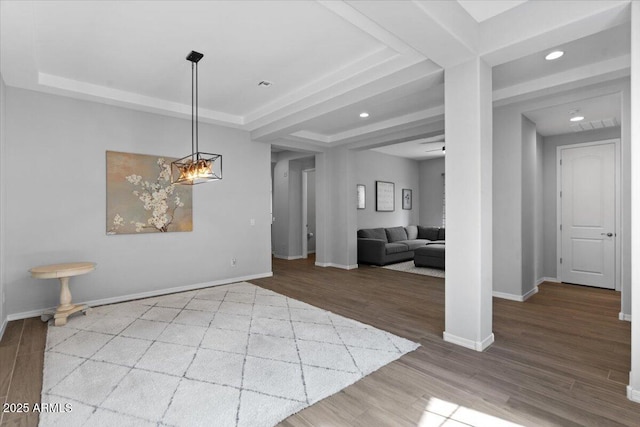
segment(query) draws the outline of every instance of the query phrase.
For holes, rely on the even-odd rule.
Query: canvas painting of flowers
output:
[[[177,232],[192,231],[192,186],[171,184],[171,162],[176,159],[159,156],[107,151],[106,158],[107,204],[106,229],[107,235],[122,234]]]

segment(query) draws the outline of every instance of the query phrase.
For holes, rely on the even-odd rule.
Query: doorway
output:
[[[308,258],[308,253],[315,253],[316,245],[316,196],[315,169],[307,169],[302,171],[302,234],[302,258]]]
[[[558,265],[559,279],[563,282],[598,287],[608,289],[620,289],[620,211],[619,140],[602,141],[558,147],[558,204]]]

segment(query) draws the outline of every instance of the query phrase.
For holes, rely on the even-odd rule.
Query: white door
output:
[[[560,203],[561,215],[561,280],[565,282],[599,287],[611,289],[615,289],[616,189],[616,168],[615,144],[612,142],[603,144],[561,149],[560,176],[561,184]]]

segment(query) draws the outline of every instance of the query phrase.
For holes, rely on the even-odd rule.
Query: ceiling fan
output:
[[[442,151],[443,154],[447,153],[446,152],[444,144],[441,149],[436,149],[428,150],[424,151],[427,152]]]
[[[444,154],[446,153],[445,148],[445,135],[441,135],[437,137],[421,143],[422,144],[426,144],[443,143],[442,148],[427,150],[424,152],[433,152],[440,151]]]

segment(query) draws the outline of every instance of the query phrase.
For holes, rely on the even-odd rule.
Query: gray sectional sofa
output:
[[[428,245],[439,244],[444,248],[445,238],[445,229],[436,227],[426,227],[412,225],[404,227],[400,227],[365,229],[358,230],[358,263],[371,264],[380,266],[414,259],[415,251]],[[434,267],[443,268],[444,264],[444,250],[442,250],[441,263],[437,261]]]

